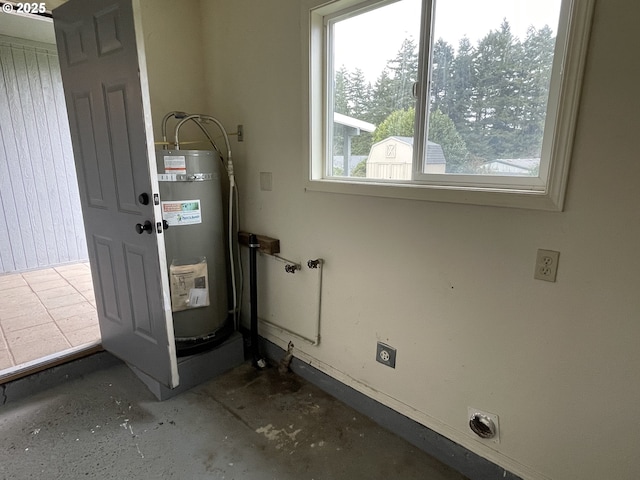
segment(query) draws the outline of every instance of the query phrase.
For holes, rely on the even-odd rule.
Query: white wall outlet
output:
[[[560,252],[542,249],[538,249],[537,253],[534,277],[536,279],[552,282],[556,282],[557,271]]]
[[[480,410],[472,407],[468,407],[467,422],[470,430],[479,438],[485,441],[496,443],[500,443],[500,428],[498,415]]]

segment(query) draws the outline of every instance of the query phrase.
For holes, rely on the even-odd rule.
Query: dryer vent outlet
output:
[[[489,440],[495,443],[500,443],[499,430],[499,423],[497,415],[486,412],[470,407],[468,409],[468,424],[470,429],[479,437],[486,440]]]

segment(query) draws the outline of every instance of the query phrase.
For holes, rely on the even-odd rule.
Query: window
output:
[[[310,189],[410,198],[559,210],[563,202],[593,0],[414,0],[374,1],[340,0],[311,10],[310,35]]]

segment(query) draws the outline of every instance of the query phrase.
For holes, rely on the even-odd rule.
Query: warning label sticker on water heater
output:
[[[186,174],[186,161],[185,156],[164,156],[164,162],[165,174]]]
[[[169,226],[176,226],[198,224],[202,223],[202,216],[200,200],[182,200],[180,201],[165,201],[161,202],[163,219],[167,221]]]

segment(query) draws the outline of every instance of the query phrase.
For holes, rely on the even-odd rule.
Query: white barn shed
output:
[[[366,177],[369,178],[407,180],[411,179],[413,156],[413,137],[391,136],[377,143],[372,146],[366,163]],[[440,145],[430,141],[429,140],[427,148],[427,159],[425,173],[445,173],[446,161],[443,151]]]

